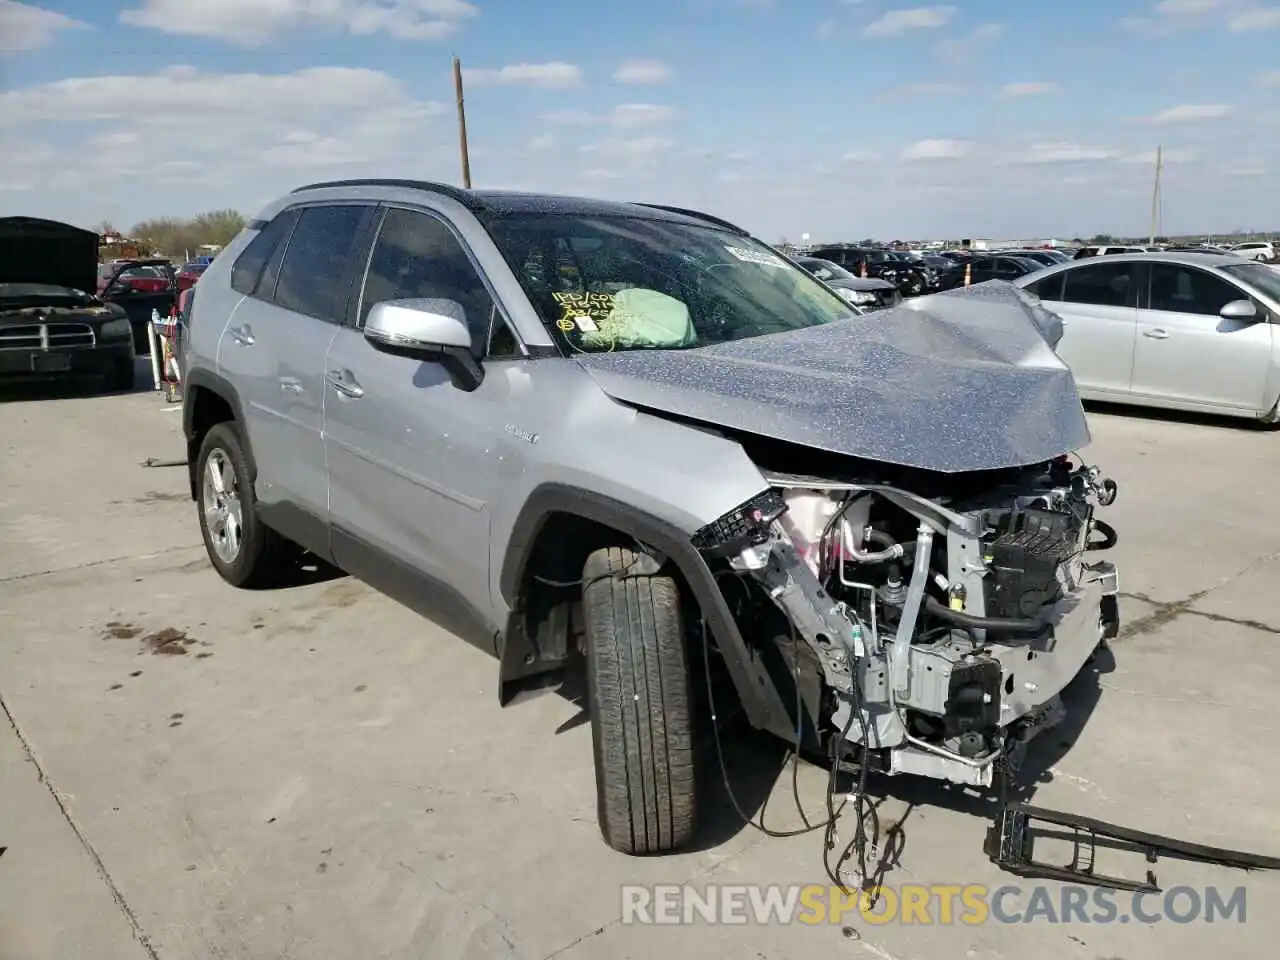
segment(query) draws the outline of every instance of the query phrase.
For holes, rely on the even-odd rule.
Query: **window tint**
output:
[[[233,264],[231,275],[231,287],[242,294],[251,295],[256,292],[264,266],[273,253],[289,235],[298,216],[298,209],[290,209],[279,214],[263,228],[248,244]]]
[[[1110,263],[1098,262],[1066,272],[1061,299],[1065,302],[1118,307],[1133,305],[1134,273],[1139,264],[1129,263]]]
[[[387,212],[373,250],[365,283],[359,322],[361,327],[374,303],[399,299],[449,299],[461,305],[472,333],[473,348],[478,354],[486,348],[491,324],[497,316],[495,305],[477,271],[458,239],[443,221],[428,214],[393,208]]]
[[[1063,282],[1066,272],[1061,272],[1027,285],[1025,289],[1042,300],[1049,301],[1058,301],[1062,299]]]
[[[276,288],[274,302],[280,307],[331,322],[341,322],[346,304],[344,280],[354,242],[367,208],[359,205],[328,205],[304,208],[288,245]]]
[[[1217,316],[1226,304],[1235,300],[1247,299],[1247,295],[1219,277],[1192,268],[1170,264],[1153,264],[1151,270],[1150,309],[1156,310]]]

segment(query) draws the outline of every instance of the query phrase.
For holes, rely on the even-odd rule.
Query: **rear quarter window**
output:
[[[253,295],[257,292],[264,268],[274,252],[287,240],[301,212],[295,208],[280,213],[263,227],[236,259],[231,269],[231,285],[234,290],[245,295]]]

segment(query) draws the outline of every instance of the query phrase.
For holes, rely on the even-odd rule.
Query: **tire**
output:
[[[624,576],[636,563],[637,553],[614,546],[591,553],[584,566],[583,612],[587,644],[587,684],[594,753],[599,827],[606,842],[617,851],[637,855],[672,851],[688,843],[695,833],[697,811],[690,681],[679,593],[673,578],[665,576]]]
[[[114,360],[103,373],[104,387],[109,392],[131,392],[135,384],[135,365],[132,359],[127,361],[121,360]]]
[[[235,587],[252,588],[266,585],[279,567],[276,561],[281,541],[278,535],[260,521],[257,515],[249,462],[237,429],[233,423],[223,422],[211,428],[202,441],[197,459],[196,479],[197,509],[202,536],[210,562],[225,581]],[[234,480],[235,509],[223,498],[224,509],[211,512],[209,498],[216,495],[210,471],[210,463],[218,465],[224,488],[231,486],[227,481]],[[234,550],[229,549],[230,525],[227,517],[234,519],[237,513],[238,544]]]

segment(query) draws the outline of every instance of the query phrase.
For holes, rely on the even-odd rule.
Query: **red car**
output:
[[[184,291],[194,286],[209,265],[207,262],[191,262],[186,264],[177,271],[176,276],[177,287],[180,294]]]
[[[163,293],[170,290],[174,282],[171,271],[171,265],[166,261],[153,260],[149,261],[122,261],[104,265],[99,269],[97,294],[102,295],[110,288],[115,292],[130,291],[141,293]]]

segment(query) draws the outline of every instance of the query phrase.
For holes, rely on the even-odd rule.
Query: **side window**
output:
[[[1223,306],[1232,301],[1247,298],[1245,294],[1219,277],[1189,267],[1158,263],[1151,266],[1150,306],[1151,310],[1218,316]]]
[[[1064,283],[1061,298],[1064,302],[1116,307],[1132,306],[1134,302],[1133,295],[1136,288],[1134,273],[1139,264],[1129,263],[1109,263],[1099,262],[1065,272]]]
[[[344,286],[349,258],[360,226],[367,210],[365,206],[348,204],[304,207],[288,244],[275,292],[274,302],[279,307],[334,323],[341,323],[346,305],[346,291]]]
[[[288,237],[297,220],[299,211],[295,208],[280,213],[263,227],[236,259],[231,272],[231,287],[244,295],[253,295],[257,290],[264,267],[270,257]]]
[[[520,354],[514,336],[500,335],[498,328],[506,326],[480,276],[457,237],[442,220],[425,213],[393,208],[387,212],[374,246],[364,286],[359,323],[361,327],[375,303],[401,299],[448,299],[461,305],[472,334],[473,350],[479,355],[488,350],[493,356]],[[494,338],[490,343],[490,330],[494,323]]]
[[[1066,272],[1060,272],[1027,285],[1026,290],[1044,301],[1058,301],[1062,300],[1063,282]]]

